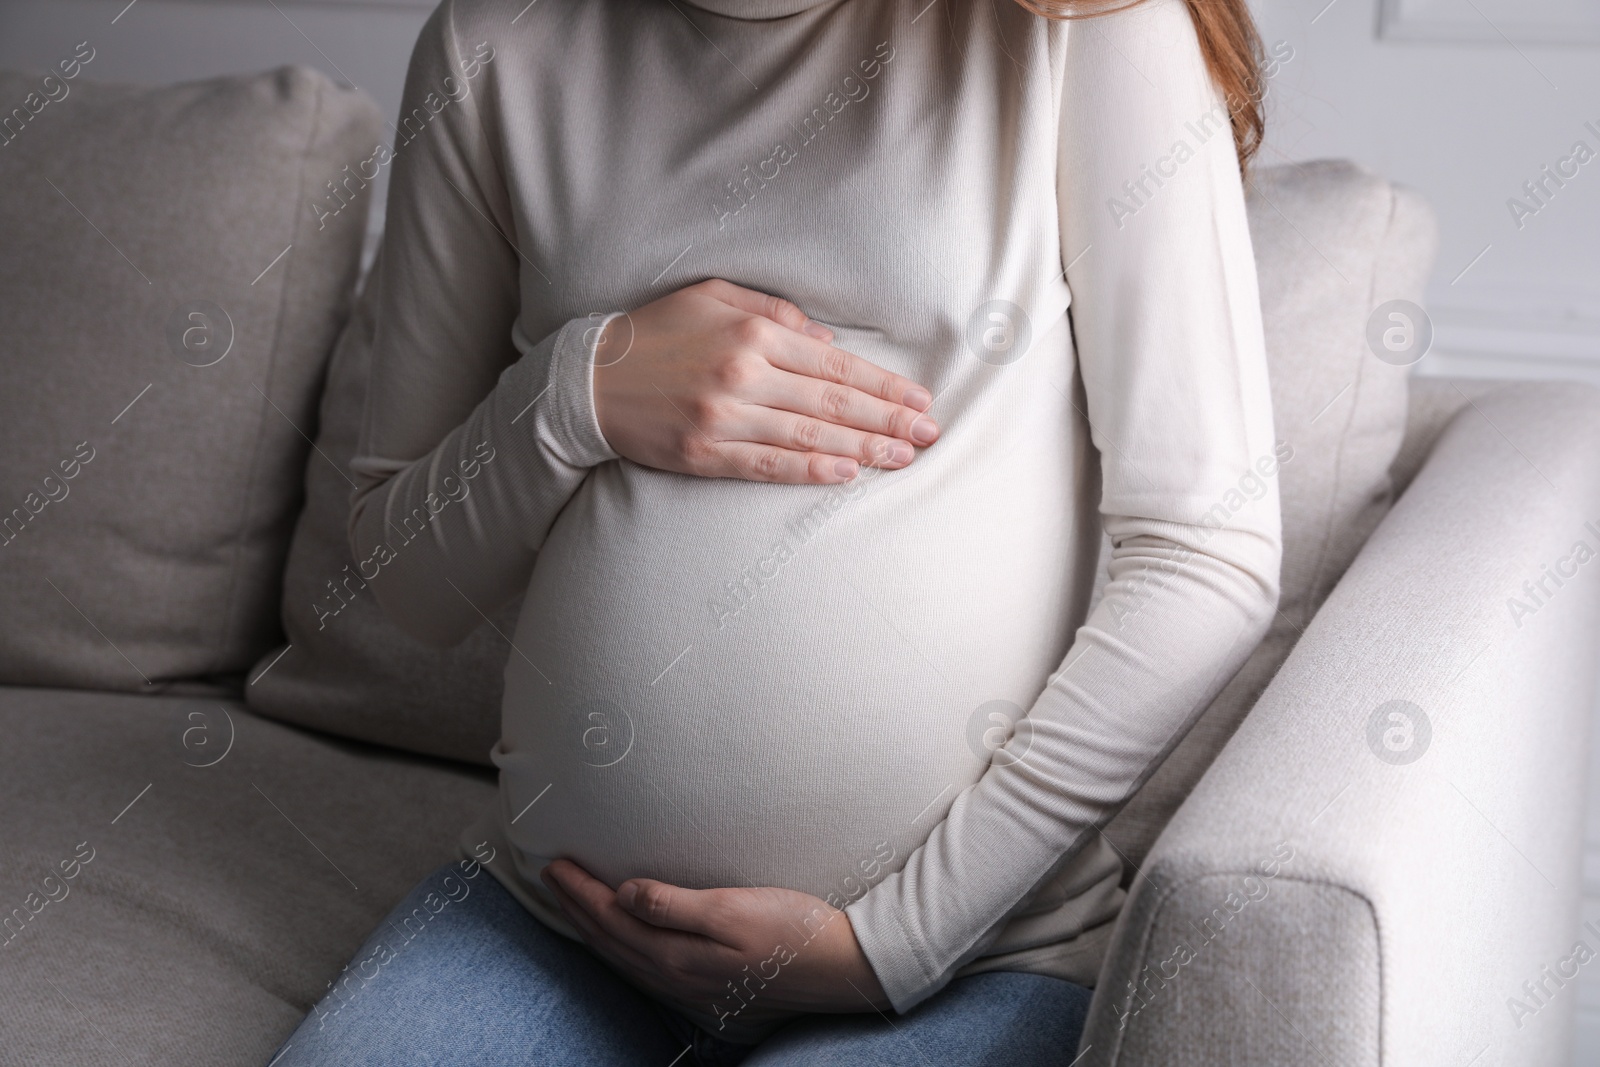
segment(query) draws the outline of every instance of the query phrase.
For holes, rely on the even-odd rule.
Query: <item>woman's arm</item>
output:
[[[591,323],[576,319],[546,338],[527,338],[518,319],[520,262],[512,206],[489,133],[496,57],[491,43],[458,44],[451,22],[453,5],[445,2],[429,18],[414,49],[393,147],[391,187],[383,246],[364,294],[375,323],[366,411],[352,468],[356,481],[348,530],[353,552],[385,612],[414,637],[436,645],[456,642],[526,585],[535,554],[555,516],[592,466],[615,456],[597,426],[589,394]]]
[[[395,143],[361,166],[393,166],[384,246],[363,294],[372,334],[370,384],[357,452],[349,538],[362,575],[389,616],[412,636],[431,644],[452,645],[526,586],[537,553],[558,513],[595,465],[621,457],[649,466],[702,476],[829,484],[853,478],[859,463],[898,469],[938,436],[927,390],[828,344],[833,334],[790,303],[715,279],[683,288],[630,313],[575,318],[543,338],[530,337],[521,314],[520,274],[555,270],[526,260],[532,242],[519,233],[498,136],[496,66],[518,61],[486,41],[458,40],[447,0],[425,25],[412,58]]]
[[[996,764],[955,802],[942,823],[900,870],[845,909],[861,946],[896,1009],[905,1010],[940,989],[958,968],[981,953],[1034,888],[1083,848],[1153,770],[1262,637],[1275,610],[1281,545],[1276,485],[1255,466],[1273,459],[1273,436],[1256,273],[1227,111],[1207,74],[1188,12],[1181,0],[1155,0],[1125,13],[1068,25],[1058,173],[1062,253],[1072,294],[1073,327],[1104,484],[1100,506],[1114,548],[1109,586],[1011,744],[1021,760]]]

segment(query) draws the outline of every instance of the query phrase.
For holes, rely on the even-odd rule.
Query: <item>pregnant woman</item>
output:
[[[358,559],[393,543],[372,586],[389,616],[420,640],[450,645],[522,593],[506,659],[498,801],[462,838],[463,859],[424,881],[379,930],[274,1061],[290,1064],[1070,1064],[1123,893],[1122,861],[1099,832],[1251,651],[1275,610],[1280,544],[1276,495],[1246,502],[1237,486],[1274,448],[1257,287],[1240,174],[1261,135],[1257,39],[1242,0],[1157,0],[1041,11],[1003,0],[445,0],[416,45],[396,147],[386,235],[355,329],[367,331],[372,369],[350,529]]]

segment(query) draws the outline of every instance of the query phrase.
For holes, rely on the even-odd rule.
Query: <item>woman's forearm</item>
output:
[[[589,382],[595,325],[578,318],[533,345],[517,336],[524,355],[503,372],[494,388],[461,423],[419,459],[403,462],[363,452],[351,464],[360,485],[354,496],[349,531],[359,570],[391,618],[421,641],[442,645],[455,643],[526,586],[536,553],[554,520],[593,465],[615,458],[595,420]]]

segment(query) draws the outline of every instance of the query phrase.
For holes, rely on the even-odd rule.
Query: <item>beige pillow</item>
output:
[[[0,362],[7,370],[0,410],[0,683],[152,691],[202,679],[235,682],[279,637],[274,605],[291,528],[325,359],[344,317],[358,262],[364,207],[319,225],[309,206],[321,184],[370,149],[382,132],[381,116],[367,97],[299,67],[155,89],[91,84],[81,63],[70,77],[0,73],[4,132],[0,142]]]
[[[1140,864],[1163,827],[1234,732],[1392,502],[1389,470],[1406,431],[1408,368],[1376,357],[1367,339],[1369,321],[1380,306],[1397,299],[1419,304],[1437,247],[1433,211],[1422,198],[1343,161],[1322,161],[1258,169],[1248,186],[1250,223],[1258,266],[1277,439],[1291,447],[1294,455],[1278,471],[1282,501],[1284,554],[1279,614],[1266,638],[1169,757],[1107,828],[1107,835],[1132,862]]]

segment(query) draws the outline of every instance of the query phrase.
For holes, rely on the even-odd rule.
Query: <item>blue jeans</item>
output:
[[[550,930],[526,911],[486,870],[452,863],[425,879],[389,916],[271,1062],[271,1067],[403,1067],[411,1065],[559,1065],[563,1067],[842,1067],[851,1065],[1067,1067],[1074,1061],[1091,991],[1059,978],[994,971],[960,979],[903,1016],[874,1013],[802,1016],[756,1046],[721,1041],[628,985],[586,948]]]

